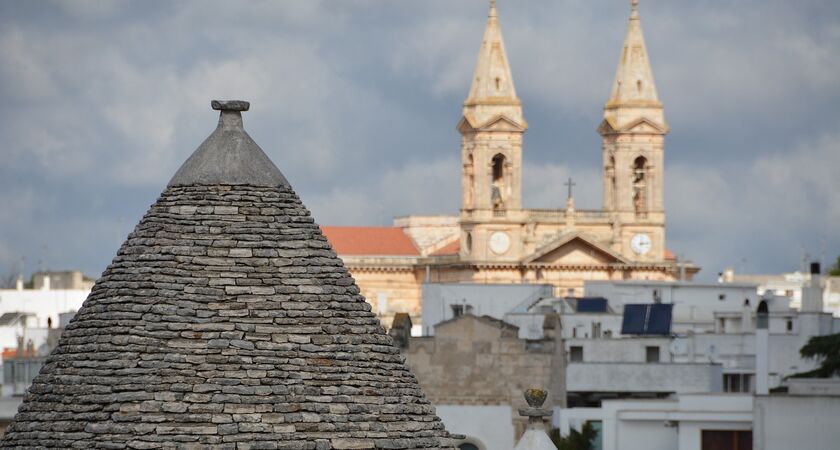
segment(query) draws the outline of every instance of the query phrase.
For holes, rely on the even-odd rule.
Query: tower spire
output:
[[[604,209],[610,212],[613,218],[613,248],[635,260],[650,260],[661,261],[665,259],[664,234],[665,216],[663,198],[664,158],[664,139],[669,129],[657,94],[639,17],[638,0],[631,0],[631,14],[610,96],[604,108],[604,119],[598,128],[602,140]],[[645,248],[634,246],[623,237],[635,232],[634,238],[651,244]]]
[[[605,106],[605,118],[612,119],[615,125],[621,126],[637,119],[642,116],[659,124],[664,128],[665,124],[662,106],[659,100],[642,31],[638,9],[638,0],[631,0],[631,13],[622,51],[618,65],[610,96]]]
[[[472,125],[477,127],[483,125],[488,121],[502,115],[524,127],[525,123],[522,113],[521,103],[516,93],[504,44],[495,0],[490,0],[488,18],[469,94],[464,104],[464,115]]]
[[[521,103],[516,93],[504,44],[495,0],[490,0],[487,20],[468,97],[463,104],[463,116],[456,127],[461,135],[462,187],[461,230],[461,256],[472,260],[511,259],[514,252],[507,252],[507,244],[492,251],[489,241],[491,234],[503,240],[515,235],[521,227],[516,221],[521,217],[521,189],[522,141],[527,125],[523,117]],[[504,234],[500,223],[510,220]],[[491,223],[493,228],[489,229],[484,226]]]

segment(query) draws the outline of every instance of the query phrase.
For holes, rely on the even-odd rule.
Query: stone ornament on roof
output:
[[[551,440],[546,432],[545,420],[551,417],[552,411],[542,408],[548,394],[547,390],[532,388],[525,391],[524,395],[529,407],[518,410],[520,415],[528,418],[528,424],[524,433],[515,447],[515,450],[556,450],[556,447]]]
[[[250,104],[239,101],[213,101],[213,108],[221,111],[218,127],[184,164],[121,247],[47,359],[0,444],[0,448],[123,449],[388,449],[451,448],[451,439],[390,338],[359,293],[359,289],[284,176],[243,129],[241,114]]]

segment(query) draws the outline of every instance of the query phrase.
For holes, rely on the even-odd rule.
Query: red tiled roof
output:
[[[398,227],[333,226],[322,226],[321,229],[338,255],[375,255],[398,256],[419,256],[420,254],[410,237],[404,233],[402,229]]]
[[[431,256],[442,256],[455,255],[459,253],[460,249],[460,240],[456,238],[456,240],[435,251],[431,253]]]
[[[667,260],[676,260],[676,258],[674,254],[668,249],[666,247],[664,254],[664,258]]]

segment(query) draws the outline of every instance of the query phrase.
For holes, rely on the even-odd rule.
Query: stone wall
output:
[[[403,352],[410,369],[417,377],[428,399],[435,405],[507,405],[511,407],[518,435],[524,425],[518,418],[517,409],[527,406],[521,393],[527,388],[538,387],[550,389],[550,406],[565,406],[565,355],[562,344],[555,345],[553,328],[548,326],[546,339],[535,341],[526,341],[517,337],[518,327],[485,316],[479,317],[467,314],[440,324],[435,328],[435,337],[413,337]]]

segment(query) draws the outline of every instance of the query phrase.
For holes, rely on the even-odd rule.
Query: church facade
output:
[[[639,18],[637,0],[632,0],[631,14],[613,85],[597,132],[602,136],[603,174],[603,208],[596,210],[576,209],[569,179],[569,194],[565,209],[527,209],[522,207],[522,142],[528,127],[507,58],[495,1],[491,6],[471,86],[457,127],[461,135],[461,208],[458,216],[409,216],[396,218],[393,227],[323,227],[323,231],[387,326],[396,312],[410,313],[413,323],[420,323],[421,291],[423,282],[522,283],[552,283],[558,296],[581,295],[585,280],[665,280],[690,279],[700,268],[676,259],[665,246],[665,214],[663,201],[664,139],[668,131],[663,106],[658,97]]]

